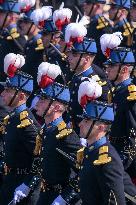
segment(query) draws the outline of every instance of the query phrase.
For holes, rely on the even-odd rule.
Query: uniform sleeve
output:
[[[76,155],[77,151],[81,148],[80,138],[77,136],[75,132],[72,132],[72,133],[63,139],[59,141],[59,148],[70,156],[74,158],[76,161]],[[70,160],[68,158],[64,158],[68,161],[66,162],[70,165],[69,166],[75,167],[73,165],[74,163]]]
[[[108,163],[103,165],[96,165],[96,175],[102,195],[104,203],[102,204],[107,205],[107,204],[112,205],[119,204],[124,205],[126,204],[125,199],[124,190],[123,175],[124,171],[123,166],[119,157],[116,153],[113,153],[112,157],[111,162]]]
[[[40,173],[39,172],[41,164],[41,160],[39,152],[38,152],[41,147],[37,142],[37,137],[41,137],[38,132],[38,128],[40,127],[37,127],[33,124],[32,124],[28,126],[22,129],[21,128],[22,135],[21,140],[23,145],[26,149],[26,150],[31,157],[32,159],[31,169],[31,173],[25,177],[24,183],[28,186],[31,187],[32,185],[36,185],[39,181],[40,177]],[[37,147],[38,146],[40,147]]]
[[[67,163],[70,168],[73,168],[75,175],[72,179],[70,177],[69,185],[65,188],[61,194],[62,198],[69,204],[74,204],[79,201],[80,197],[78,192],[77,191],[78,181],[77,179],[78,175],[78,171],[75,166],[75,162],[69,159],[64,156],[63,156]],[[81,148],[80,141],[79,137],[73,132],[73,133],[68,136],[64,139],[60,141],[59,148],[70,156],[71,156],[75,159],[76,159],[76,155],[77,151]]]

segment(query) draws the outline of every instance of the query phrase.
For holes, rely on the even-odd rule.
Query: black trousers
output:
[[[12,201],[14,197],[14,192],[16,188],[24,182],[25,175],[16,175],[12,173],[8,174],[8,175],[3,177],[3,183],[1,187],[0,188],[0,205],[8,205],[10,201]],[[40,184],[38,184],[33,192],[30,192],[30,193],[27,198],[25,198],[18,203],[16,204],[21,205],[36,205],[39,197],[40,189]]]

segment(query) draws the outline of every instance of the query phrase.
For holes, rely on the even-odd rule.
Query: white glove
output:
[[[51,205],[66,205],[67,204],[65,200],[60,196],[62,195],[59,195],[53,202]]]
[[[30,188],[23,183],[15,189],[14,196],[14,200],[13,198],[14,204],[15,204],[24,198],[27,197],[30,191]]]

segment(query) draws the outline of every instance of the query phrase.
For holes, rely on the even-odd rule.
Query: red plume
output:
[[[58,19],[55,23],[55,24],[59,31],[62,31],[64,25],[66,25],[70,23],[70,19],[66,18],[65,19],[65,20]]]
[[[28,6],[22,7],[21,10],[22,13],[25,13],[30,11],[31,7],[29,4]]]
[[[44,88],[48,86],[54,82],[54,79],[51,78],[46,75],[43,75],[41,78],[41,80],[39,84],[40,88]]]
[[[55,24],[57,28],[57,29],[61,31],[64,24],[62,20],[60,19],[58,19],[55,23]]]
[[[105,55],[108,59],[110,57],[111,49],[110,48],[106,48]]]
[[[68,44],[66,45],[69,47],[70,47],[76,42],[80,43],[84,41],[82,40],[85,38],[81,37],[77,37],[73,38],[74,37],[70,37],[70,40]]]
[[[40,28],[43,28],[45,24],[45,23],[44,19],[43,21],[40,21],[38,25],[39,25]]]
[[[81,97],[80,104],[83,108],[85,107],[88,101],[93,101],[95,98],[95,96],[91,97],[89,97],[86,95],[85,95]]]
[[[17,69],[14,65],[15,64],[10,64],[8,68],[7,73],[9,77],[14,77],[15,73],[16,73]]]

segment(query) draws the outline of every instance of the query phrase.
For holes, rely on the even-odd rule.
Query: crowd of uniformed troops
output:
[[[136,0],[115,0],[106,2],[105,0],[79,0],[77,5],[71,1],[60,2],[59,8],[52,7],[51,1],[45,1],[38,2],[34,0],[0,0],[0,205],[101,205],[131,205],[136,204],[136,69]]]

